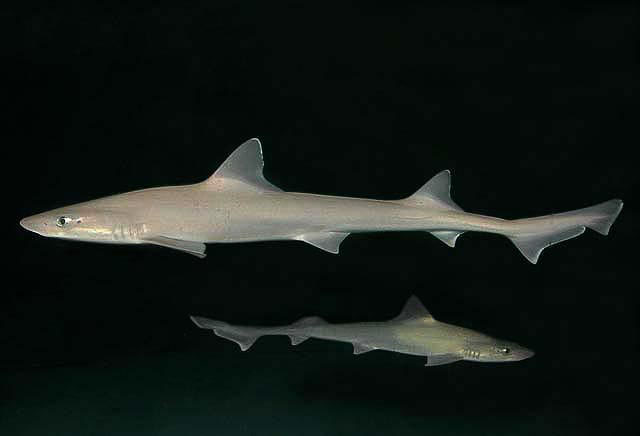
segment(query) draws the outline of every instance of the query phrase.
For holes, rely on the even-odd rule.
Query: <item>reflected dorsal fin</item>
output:
[[[418,298],[413,294],[407,301],[404,306],[400,314],[393,319],[395,321],[402,321],[406,320],[417,319],[434,320],[434,319]]]
[[[404,200],[405,202],[419,204],[429,203],[431,204],[435,203],[448,209],[463,211],[451,198],[450,193],[451,181],[450,183],[451,175],[449,170],[444,170],[434,176],[424,185],[412,195]]]
[[[228,179],[240,182],[260,191],[283,191],[269,182],[264,178],[263,171],[264,164],[263,159],[261,144],[256,137],[245,142],[236,149],[214,173],[211,177],[204,182],[204,185],[218,185],[222,179]]]
[[[300,319],[292,324],[290,325],[293,327],[298,327],[313,326],[324,325],[328,324],[325,320],[320,317],[316,316],[308,316],[310,317],[305,317]]]

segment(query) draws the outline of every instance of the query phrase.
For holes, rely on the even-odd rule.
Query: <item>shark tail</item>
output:
[[[519,250],[530,262],[535,264],[543,250],[547,247],[580,235],[588,228],[604,235],[608,234],[611,227],[623,207],[623,202],[619,199],[613,199],[603,203],[577,210],[563,213],[510,221],[515,227],[514,233],[506,234]],[[447,169],[436,175],[412,195],[400,201],[405,204],[416,206],[426,206],[446,210],[464,212],[451,198],[451,174]],[[465,231],[453,230],[439,230],[429,232],[449,246],[454,248],[457,238]]]
[[[256,328],[248,327],[234,326],[224,322],[201,317],[191,316],[191,320],[199,327],[205,329],[211,329],[216,335],[234,342],[237,343],[242,351],[248,350],[258,338],[263,335]]]
[[[529,228],[531,231],[526,230],[515,236],[509,236],[509,238],[523,255],[533,264],[537,263],[540,255],[544,249],[550,246],[578,236],[584,233],[585,229],[589,228],[603,235],[607,235],[623,206],[623,202],[617,198],[593,206],[569,212],[521,220],[515,220],[514,223],[523,224],[525,229]],[[547,231],[535,231],[536,227],[545,222],[552,222],[559,223],[554,228]]]

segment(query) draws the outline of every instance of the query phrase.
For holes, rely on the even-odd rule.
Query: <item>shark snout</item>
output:
[[[531,350],[525,348],[521,348],[523,349],[518,350],[517,356],[518,360],[522,360],[530,358],[534,356],[535,354],[535,352]]]
[[[31,217],[27,217],[20,220],[20,225],[25,229],[31,231],[33,231],[33,221]]]
[[[47,224],[42,218],[37,215],[27,217],[20,220],[20,225],[25,229],[32,232],[42,235],[46,228]]]

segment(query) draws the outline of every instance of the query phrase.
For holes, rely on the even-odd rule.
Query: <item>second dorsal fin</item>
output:
[[[261,144],[257,138],[252,138],[241,145],[233,152],[204,184],[215,186],[225,179],[240,182],[248,187],[261,191],[283,191],[269,182],[264,178],[263,171],[264,165]]]
[[[395,321],[401,321],[414,319],[418,319],[435,320],[432,316],[415,295],[412,295],[407,301],[404,306],[400,314],[393,319]]]
[[[462,211],[462,209],[452,200],[450,195],[451,179],[451,175],[449,170],[444,170],[434,176],[430,180],[411,196],[403,200],[405,202],[421,205],[422,204],[436,204],[447,209],[450,209]]]

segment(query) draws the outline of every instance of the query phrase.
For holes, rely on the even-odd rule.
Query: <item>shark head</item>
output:
[[[123,228],[130,232],[131,226],[125,225],[127,219],[120,213],[99,208],[89,202],[56,209],[25,218],[20,221],[20,225],[25,229],[46,237],[68,239],[91,242],[114,242],[119,239],[126,239],[127,235],[123,233]]]
[[[504,362],[510,362],[523,360],[533,356],[534,352],[522,346],[512,342],[498,340],[491,338],[483,338],[483,340],[470,342],[463,348],[462,353],[464,360],[495,363]]]
[[[423,342],[430,349],[427,366],[434,366],[462,360],[485,362],[509,362],[523,360],[533,356],[534,352],[524,347],[512,342],[496,339],[482,333],[437,321],[433,317],[422,304],[416,296],[410,296],[400,314],[391,321],[410,327],[408,337],[416,337],[419,343]],[[429,331],[428,335],[422,331]]]

